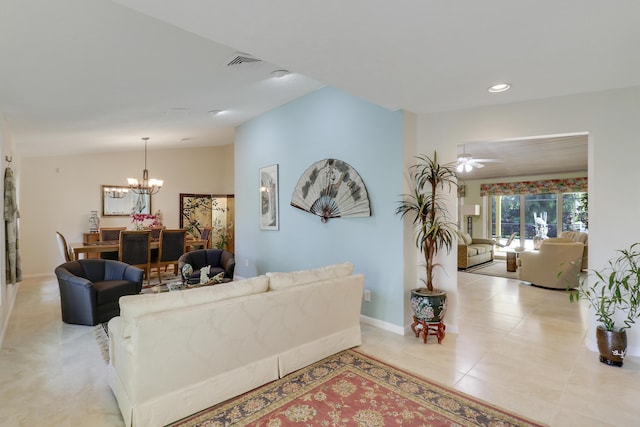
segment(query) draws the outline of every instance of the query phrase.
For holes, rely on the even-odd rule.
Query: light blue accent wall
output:
[[[371,290],[372,302],[363,302],[362,314],[397,325],[403,325],[403,264],[402,221],[393,212],[402,192],[403,171],[402,167],[403,113],[390,111],[331,87],[326,87],[265,114],[238,127],[235,136],[235,228],[236,274],[243,277],[251,277],[271,271],[290,271],[317,267],[348,261],[355,265],[355,272],[365,274],[365,288]],[[330,219],[323,224],[319,217],[290,206],[292,193],[299,178],[312,163],[327,158],[340,159],[351,165],[364,181],[371,203],[372,217]],[[259,226],[259,168],[274,164],[279,165],[279,204],[280,226],[279,231],[262,231]]]

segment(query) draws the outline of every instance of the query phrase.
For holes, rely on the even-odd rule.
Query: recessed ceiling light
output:
[[[511,84],[507,83],[500,83],[492,85],[488,89],[488,91],[492,93],[497,93],[506,91],[510,89],[511,88]]]
[[[287,70],[276,70],[271,72],[271,76],[277,78],[281,78],[286,76],[290,74],[291,73]]]
[[[212,110],[208,111],[208,114],[213,117],[223,112],[223,110]]]

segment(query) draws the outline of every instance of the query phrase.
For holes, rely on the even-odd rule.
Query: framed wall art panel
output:
[[[279,230],[278,188],[278,164],[260,168],[259,172],[260,186],[260,230]]]

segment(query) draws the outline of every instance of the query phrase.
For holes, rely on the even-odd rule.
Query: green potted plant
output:
[[[570,291],[570,301],[586,300],[591,308],[595,310],[596,320],[600,323],[596,329],[596,338],[601,362],[612,366],[622,366],[627,347],[626,329],[630,327],[640,315],[640,243],[634,243],[627,249],[618,250],[619,256],[609,260],[607,266],[599,271],[590,270],[591,274],[581,281],[578,287]],[[593,280],[589,281],[589,276],[593,276]],[[616,323],[621,320],[622,324]]]
[[[444,197],[451,192],[451,188],[457,188],[457,175],[455,163],[439,163],[435,150],[432,158],[422,155],[417,156],[417,163],[409,168],[412,190],[411,194],[404,194],[396,209],[396,214],[400,214],[402,218],[407,217],[412,220],[416,233],[416,246],[424,256],[426,277],[424,281],[425,286],[411,290],[411,304],[414,315],[414,322],[438,323],[442,321],[446,312],[446,292],[434,286],[434,269],[437,265],[434,261],[435,255],[441,250],[445,250],[449,253],[458,236],[457,224],[450,220]]]

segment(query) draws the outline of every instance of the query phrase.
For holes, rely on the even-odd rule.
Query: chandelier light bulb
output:
[[[140,181],[134,178],[127,178],[128,185],[130,190],[134,193],[139,194],[147,194],[151,195],[159,192],[163,184],[163,180],[149,178],[149,175],[147,167],[147,142],[149,139],[149,137],[144,137],[143,140],[145,144],[145,154],[144,152],[145,161],[142,180]]]

